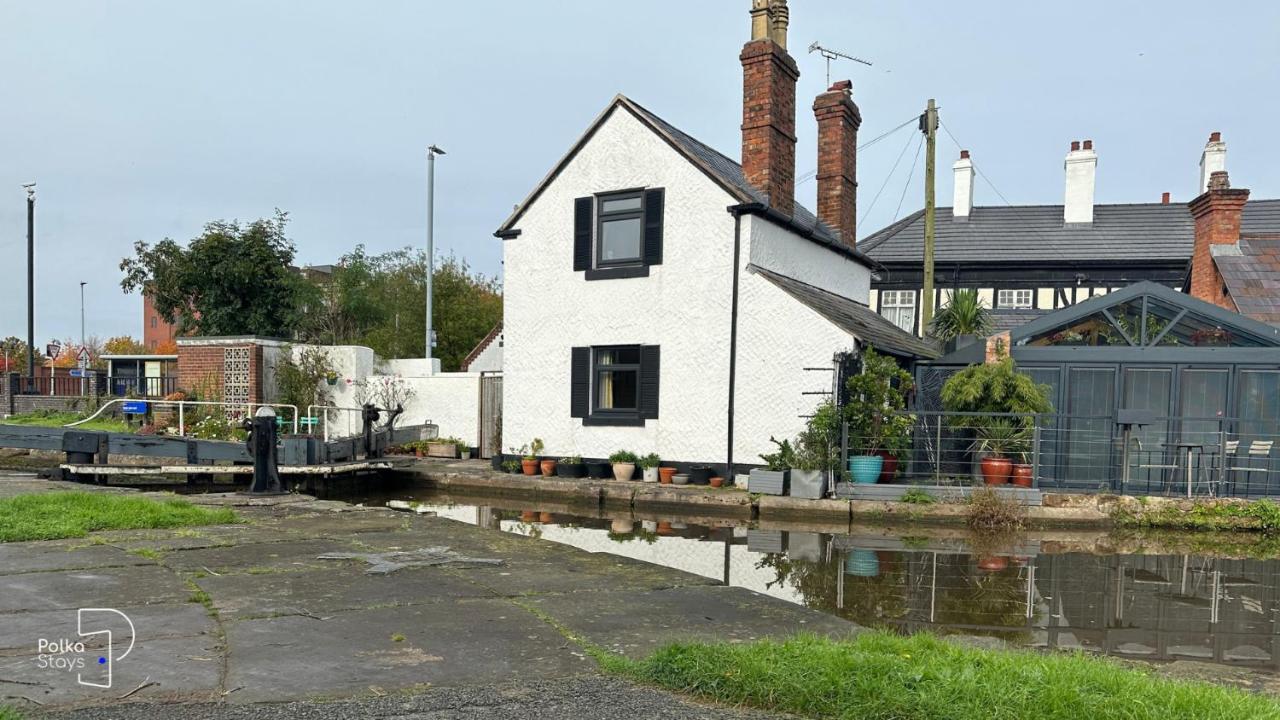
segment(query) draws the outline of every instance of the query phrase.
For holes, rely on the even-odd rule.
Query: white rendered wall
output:
[[[854,337],[793,298],[760,274],[747,271],[744,260],[740,281],[740,303],[737,346],[738,352],[735,393],[734,464],[759,464],[759,455],[776,449],[769,438],[793,438],[804,428],[806,415],[824,398],[804,393],[831,389],[831,372],[804,371],[804,367],[832,368],[835,353],[854,350]],[[777,227],[763,218],[744,218],[743,234],[753,261],[762,242],[775,249],[780,243]],[[869,272],[863,267],[861,273],[846,267],[845,272],[853,277],[842,282],[846,290],[865,298]],[[816,286],[814,269],[799,262],[775,271]],[[779,253],[777,259],[809,257],[805,252],[791,254]],[[790,236],[797,245],[808,241]],[[823,250],[836,261],[840,257]]]
[[[870,289],[870,270],[863,264],[797,235],[777,224],[756,216],[743,217],[743,257],[753,264],[864,304],[868,304]],[[789,303],[797,302],[788,296]]]
[[[499,372],[503,370],[503,346],[504,340],[502,334],[496,337],[479,353],[468,367],[467,372]]]
[[[455,437],[464,441],[470,446],[478,446],[480,379],[480,373],[441,373],[428,377],[407,377],[403,379],[416,393],[405,405],[405,412],[397,422],[398,426],[431,423],[438,425],[440,437]]]
[[[1064,163],[1065,179],[1064,223],[1092,223],[1094,213],[1095,181],[1098,158],[1096,153],[1093,149],[1070,150]]]
[[[726,415],[734,221],[726,209],[734,199],[623,108],[618,107],[515,224],[522,234],[504,242],[504,450],[541,438],[548,454],[602,457],[622,448],[684,461],[722,461],[726,450]],[[665,187],[663,264],[651,267],[649,278],[589,281],[573,269],[574,200],[594,193],[640,187]],[[661,348],[659,417],[640,427],[590,427],[569,415],[571,347],[616,344],[658,344]]]

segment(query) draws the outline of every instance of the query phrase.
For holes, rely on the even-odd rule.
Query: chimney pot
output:
[[[1228,173],[1224,170],[1219,170],[1211,173],[1210,179],[1208,185],[1208,190],[1225,190],[1230,188]]]
[[[1209,142],[1221,142],[1221,131],[1215,131],[1210,133]]]
[[[966,159],[970,158],[970,154],[969,150],[961,150],[960,153],[960,158],[962,159]]]
[[[840,80],[835,82],[830,86],[829,91],[847,90],[851,90],[852,84],[850,80],[846,79],[847,80]]]
[[[1226,170],[1226,143],[1222,141],[1220,132],[1216,131],[1211,133],[1202,153],[1200,161],[1200,170],[1199,189],[1201,193],[1206,192],[1209,188],[1211,178],[1214,173]]]
[[[1080,141],[1072,141],[1070,145],[1070,151],[1076,151],[1080,150]]]
[[[1162,204],[1169,204],[1171,199],[1171,193],[1166,191],[1162,193],[1162,197],[1161,200]]]
[[[967,220],[971,213],[973,202],[974,178],[975,170],[968,150],[961,150],[960,158],[953,164],[954,176],[953,217],[960,220]]]
[[[1090,138],[1090,140],[1084,140],[1082,148],[1084,150],[1093,150],[1093,142]]]
[[[745,44],[740,55],[743,72],[743,109],[741,162],[745,180],[766,195],[770,207],[785,215],[791,216],[794,211],[795,177],[795,93],[799,70],[794,60],[785,49],[787,18],[786,0],[752,0],[752,39]]]

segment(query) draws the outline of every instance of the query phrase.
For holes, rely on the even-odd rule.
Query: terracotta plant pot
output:
[[[522,511],[520,515],[521,521],[527,523],[531,523],[535,521],[538,515],[537,511]]]
[[[539,472],[539,462],[535,459],[521,459],[521,465],[523,474],[527,476],[536,476]]]
[[[660,535],[670,535],[672,531],[671,521],[658,521],[657,526],[656,533]]]
[[[636,467],[634,463],[614,463],[612,466],[615,480],[622,481],[628,481],[632,479]]]
[[[997,457],[984,457],[981,461],[981,473],[986,485],[1000,485],[1007,484],[1012,471],[1013,463],[1009,458]]]
[[[883,458],[883,462],[880,474],[878,478],[878,483],[891,483],[896,474],[898,466],[898,458],[894,456],[885,450],[879,450],[876,454]]]
[[[419,459],[423,458],[423,450],[420,448],[415,448],[414,453],[415,453],[415,457]]]
[[[660,484],[671,484],[673,476],[676,474],[677,469],[673,467],[658,467],[659,479]]]
[[[1031,465],[1018,463],[1012,466],[1011,476],[1010,480],[1013,485],[1021,487],[1029,488],[1033,487],[1034,481],[1034,472]]]
[[[985,572],[998,572],[1007,568],[1008,564],[1008,558],[1001,556],[986,556],[978,558],[978,568]]]
[[[539,515],[539,521],[544,524],[549,524],[554,522],[553,514],[549,512],[541,512]]]
[[[708,480],[710,487],[719,488],[723,486],[724,480],[721,476],[713,476]]]
[[[557,460],[542,460],[540,463],[541,474],[545,477],[551,477],[556,474]]]

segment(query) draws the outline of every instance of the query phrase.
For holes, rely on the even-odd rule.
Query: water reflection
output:
[[[498,509],[484,506],[428,503],[423,509],[456,520],[667,566],[818,609],[867,626],[888,626],[904,632],[924,631],[989,636],[1032,647],[1077,649],[1145,660],[1194,660],[1272,670],[1276,664],[1275,614],[1280,604],[1280,561],[1177,555],[1102,555],[1055,552],[1034,539],[1007,539],[996,546],[925,537],[896,537],[868,530],[864,535],[757,529],[732,521],[703,520],[698,524],[671,520],[587,516],[541,510]]]

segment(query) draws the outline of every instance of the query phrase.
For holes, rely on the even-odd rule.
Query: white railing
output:
[[[113,405],[134,402],[144,402],[150,405],[165,406],[178,406],[178,423],[179,435],[185,435],[185,410],[187,406],[218,406],[229,408],[243,409],[250,411],[258,407],[289,408],[292,412],[292,434],[298,434],[299,411],[296,405],[279,403],[227,402],[213,401],[164,400],[118,398],[106,402],[93,414],[81,420],[64,425],[63,427],[75,427],[101,416],[108,409]]]
[[[322,429],[323,441],[328,442],[330,438],[328,417],[329,411],[333,411],[363,413],[363,408],[356,408],[336,406],[314,405],[307,406],[307,418],[316,418],[315,411],[318,410],[324,411],[320,419]],[[351,426],[348,421],[347,430],[350,436],[351,430]],[[363,427],[362,419],[359,427]]]

